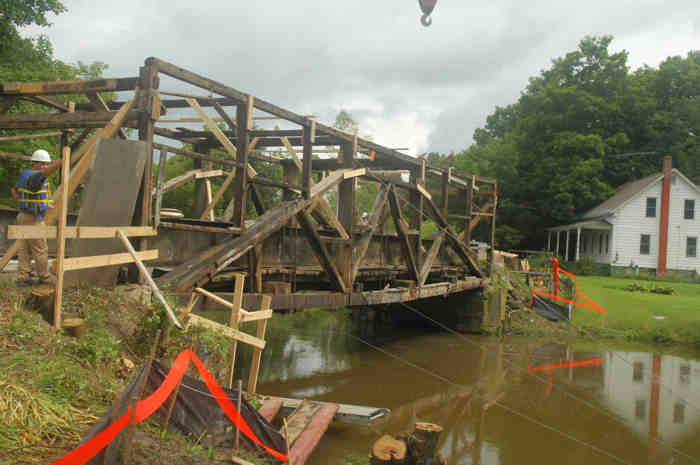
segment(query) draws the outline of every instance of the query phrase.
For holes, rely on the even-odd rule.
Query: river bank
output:
[[[512,329],[515,334],[528,335],[547,335],[565,340],[578,339],[603,339],[669,346],[677,345],[691,350],[700,349],[700,284],[682,282],[637,280],[610,276],[578,276],[578,291],[608,311],[604,314],[581,307],[573,307],[572,321],[557,323],[544,322],[523,305],[518,305],[513,314]]]

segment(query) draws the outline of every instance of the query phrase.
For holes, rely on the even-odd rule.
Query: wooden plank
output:
[[[103,137],[108,138],[113,135],[118,127],[120,127],[131,107],[133,103],[133,98],[125,103],[110,122],[76,150],[72,153],[71,162],[79,161],[74,166],[70,180],[67,199],[73,194],[86,175],[92,162],[92,156],[97,140]],[[44,219],[45,223],[49,225],[55,222],[57,218],[57,213],[63,200],[61,185],[54,196],[54,206],[46,214]],[[17,252],[19,248],[19,242],[14,242],[6,251],[0,262],[0,271],[2,271],[10,260]]]
[[[379,225],[380,220],[384,211],[390,187],[384,184],[376,197],[374,205],[367,224],[369,230],[363,233],[359,239],[353,243],[353,248],[354,252],[353,267],[351,277],[353,284],[355,280],[372,238]]]
[[[65,249],[65,232],[67,220],[67,202],[63,202],[58,213],[56,265],[56,272],[55,295],[53,313],[54,326],[61,329],[61,313],[63,293],[63,288]],[[61,189],[61,194],[64,199],[68,196],[68,188],[70,176],[70,146],[64,146],[62,150],[62,155],[61,178],[62,182]]]
[[[315,413],[324,405],[322,404],[306,400],[303,400],[292,414],[287,419],[288,442],[290,449],[290,453],[294,443],[310,422]]]
[[[416,187],[419,192],[425,197],[429,199],[432,199],[432,197],[430,193],[425,189],[423,185],[419,184],[416,184]]]
[[[182,325],[178,320],[173,311],[153,280],[150,274],[143,264],[138,254],[134,249],[127,237],[123,232],[119,231],[118,236],[122,243],[128,251],[136,264],[142,276],[145,280],[158,300],[164,307],[168,316],[173,324],[180,329],[182,329]]]
[[[187,322],[186,329],[190,326],[196,326],[211,330],[225,336],[261,349],[264,349],[266,342],[243,332],[215,322],[199,316],[195,314],[190,314]]]
[[[27,96],[21,97],[25,100],[42,105],[65,112],[69,111],[68,105],[66,103],[41,95],[36,95],[32,96]]]
[[[159,226],[165,228],[182,230],[191,231],[196,231],[218,233],[229,234],[234,233],[234,234],[242,232],[240,228],[228,227],[213,227],[174,222],[166,221],[161,221]]]
[[[197,174],[205,171],[201,169],[194,169],[196,170],[191,170],[180,175],[170,179],[165,182],[162,188],[162,192],[163,194],[177,188],[194,179],[195,179]]]
[[[205,190],[205,196],[207,205],[212,205],[212,193],[211,182],[209,178],[205,178],[204,184]],[[214,212],[212,207],[208,212],[207,219],[210,221],[214,221]]]
[[[195,175],[195,179],[199,179],[215,177],[221,176],[225,174],[226,173],[225,171],[220,169],[215,169],[217,170],[207,170],[209,171],[202,170],[198,170],[198,171]]]
[[[388,409],[369,406],[364,406],[348,404],[336,404],[332,404],[340,406],[333,419],[333,422],[353,424],[367,425],[379,419],[387,417],[392,412]],[[272,401],[281,401],[282,405],[280,410],[282,415],[291,414],[304,400],[270,396],[265,396],[265,402]],[[316,402],[324,405],[329,403],[323,402]]]
[[[308,214],[302,211],[296,214],[297,220],[302,227],[311,246],[318,260],[328,275],[332,283],[342,292],[347,292],[348,286],[343,277],[338,270],[327,249],[321,239],[318,233],[314,227]]]
[[[364,168],[359,168],[361,169],[357,169],[349,171],[344,174],[344,179],[350,179],[358,176],[362,176],[366,174],[367,170]]]
[[[233,276],[235,280],[233,298],[230,307],[231,311],[229,324],[231,328],[238,330],[242,308],[242,303],[245,279],[245,275],[237,273]],[[235,364],[237,352],[237,339],[233,339],[231,347],[231,361],[229,375],[229,389],[233,389],[233,381],[235,369]]]
[[[418,285],[419,287],[424,285],[428,277],[433,264],[439,252],[441,246],[443,242],[445,235],[444,231],[441,231],[433,240],[431,247],[426,255],[425,261],[423,263],[419,275]]]
[[[272,422],[282,406],[282,400],[275,398],[271,398],[263,401],[262,406],[258,409],[258,413],[269,422]]]
[[[415,281],[418,281],[418,273],[416,261],[413,248],[405,224],[394,188],[392,187],[389,192],[389,202],[393,218],[398,235],[401,241],[401,248],[409,270],[410,274]]]
[[[64,269],[66,271],[117,265],[134,262],[130,253],[117,253],[113,254],[92,256],[81,257],[65,258]],[[137,255],[140,260],[154,260],[158,258],[158,249],[144,251],[138,252]]]
[[[149,226],[116,226],[112,227],[90,226],[71,226],[65,228],[65,239],[86,239],[117,238],[117,231],[121,230],[128,236],[153,236],[157,235],[157,231]],[[7,235],[8,239],[52,239],[57,238],[57,227],[53,226],[38,226],[8,225],[7,230]]]
[[[297,465],[304,465],[323,436],[339,409],[338,404],[324,404],[321,408],[317,410],[301,434],[297,437],[288,454],[290,463]]]
[[[252,362],[249,374],[248,389],[248,393],[255,394],[258,380],[262,354],[262,350],[258,349],[254,349]],[[257,321],[256,337],[260,339],[264,340],[267,326],[267,319]],[[271,298],[269,295],[264,295],[261,306],[261,311],[269,311]]]

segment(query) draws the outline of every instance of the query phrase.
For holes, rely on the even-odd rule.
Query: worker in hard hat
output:
[[[46,150],[40,149],[34,152],[31,158],[31,168],[23,171],[20,176],[16,185],[12,190],[12,195],[18,203],[17,225],[44,225],[44,217],[46,213],[52,206],[52,198],[49,183],[47,178],[61,167],[61,160],[53,161]],[[34,257],[40,284],[48,283],[50,279],[48,264],[48,249],[46,239],[20,239],[18,252],[19,268],[18,285],[29,285],[33,284],[31,277],[32,268],[31,261]]]

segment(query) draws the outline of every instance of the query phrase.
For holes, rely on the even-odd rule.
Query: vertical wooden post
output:
[[[242,418],[241,412],[242,390],[242,380],[239,379],[237,383],[237,405],[236,407],[239,414]],[[237,454],[240,447],[240,427],[236,426],[235,449]]]
[[[262,350],[257,348],[254,348],[253,358],[249,375],[248,386],[248,393],[255,393],[258,379],[261,360]],[[264,340],[268,319],[264,319],[259,321],[258,319],[256,336],[259,338]],[[269,310],[270,306],[271,296],[266,295],[263,296],[260,310]]]
[[[65,232],[67,217],[67,211],[69,191],[70,163],[70,156],[71,150],[69,145],[65,145],[62,150],[61,185],[61,196],[62,200],[59,205],[60,211],[58,214],[57,235],[56,281],[55,288],[55,295],[53,317],[55,328],[61,328],[61,312],[63,292],[64,263],[65,247]]]
[[[413,237],[416,263],[419,268],[422,264],[421,235],[423,216],[423,195],[417,190],[412,190],[410,194],[410,204],[413,208],[408,213],[410,229],[419,233]],[[420,185],[424,188],[425,182],[425,160],[421,160],[421,166],[411,170],[410,183],[415,186]]]
[[[249,288],[251,292],[258,293],[262,293],[262,280],[263,260],[262,245],[258,244],[251,249],[248,253]]]
[[[300,170],[296,163],[289,162],[283,164],[284,178],[285,183],[291,186],[299,186],[299,178]],[[294,193],[283,189],[283,200],[285,201],[292,200],[296,197]],[[288,225],[289,227],[293,227],[297,224],[295,218],[290,218]]]
[[[211,182],[209,178],[204,179],[205,194],[206,200],[207,201],[207,205],[210,205],[212,201],[212,191]],[[208,213],[207,218],[209,221],[214,221],[215,218],[214,213],[214,208],[211,208]]]
[[[240,273],[234,273],[235,285],[231,311],[230,326],[235,329],[238,329],[240,315],[240,311],[242,304],[245,275]],[[237,345],[237,340],[233,340],[231,347],[231,363],[228,387],[232,390],[233,384],[233,380],[235,365]]]
[[[144,169],[144,175],[142,180],[141,195],[139,206],[140,216],[138,219],[139,225],[146,226],[151,224],[152,186],[153,145],[154,112],[154,95],[153,90],[158,88],[157,68],[152,64],[150,59],[147,59],[144,66],[140,68],[139,84],[140,92],[138,104],[138,108],[142,113],[140,118],[138,130],[139,140],[145,142],[146,146],[146,159]],[[140,249],[145,250],[147,246],[147,238],[142,238],[139,242]]]
[[[156,197],[154,217],[154,228],[158,228],[160,221],[160,215],[162,204],[163,191],[162,193],[163,184],[165,181],[165,169],[167,161],[167,150],[161,150],[159,158],[159,166],[158,175],[156,183]]]
[[[231,222],[237,227],[244,229],[247,209],[248,171],[247,169],[244,168],[237,170],[233,192],[235,199],[233,216]],[[237,151],[238,160],[245,168],[248,164],[250,111],[251,111],[250,105],[246,104],[239,104],[237,107]]]
[[[494,183],[493,188],[493,207],[491,219],[490,238],[490,255],[489,259],[490,271],[490,275],[493,275],[494,270],[495,246],[496,217],[497,204],[498,202],[497,185],[498,184]]]
[[[474,178],[473,176],[467,180],[466,195],[466,209],[465,207],[466,222],[464,240],[466,247],[469,248],[471,239],[471,229],[470,225],[472,216],[473,190],[474,186]]]
[[[352,178],[341,181],[338,187],[338,200],[337,209],[339,221],[351,239],[354,237],[354,233],[356,202],[356,178]],[[352,279],[353,251],[351,242],[341,245],[340,252],[338,256],[339,262],[338,269],[351,292]],[[340,151],[342,155],[341,168],[354,168],[357,147],[354,142],[346,142],[341,144]]]
[[[442,201],[442,210],[444,218],[448,219],[449,192],[449,171],[444,173],[443,172],[442,179],[441,191]],[[450,170],[451,168],[447,169]]]
[[[312,157],[313,145],[311,139],[311,126],[303,126],[302,136],[303,148],[302,180],[302,188],[305,198],[310,198],[311,192],[311,188],[313,184],[312,175]]]

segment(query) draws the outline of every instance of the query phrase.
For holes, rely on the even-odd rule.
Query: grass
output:
[[[632,341],[661,344],[672,343],[690,344],[700,348],[700,284],[673,282],[666,281],[662,283],[638,282],[624,278],[593,276],[582,276],[578,278],[579,291],[607,310],[607,315],[583,308],[575,308],[574,325],[585,332],[591,332],[598,336],[617,337]],[[675,295],[667,295],[644,291],[631,292],[626,290],[633,283],[644,290],[656,286],[673,289]]]

